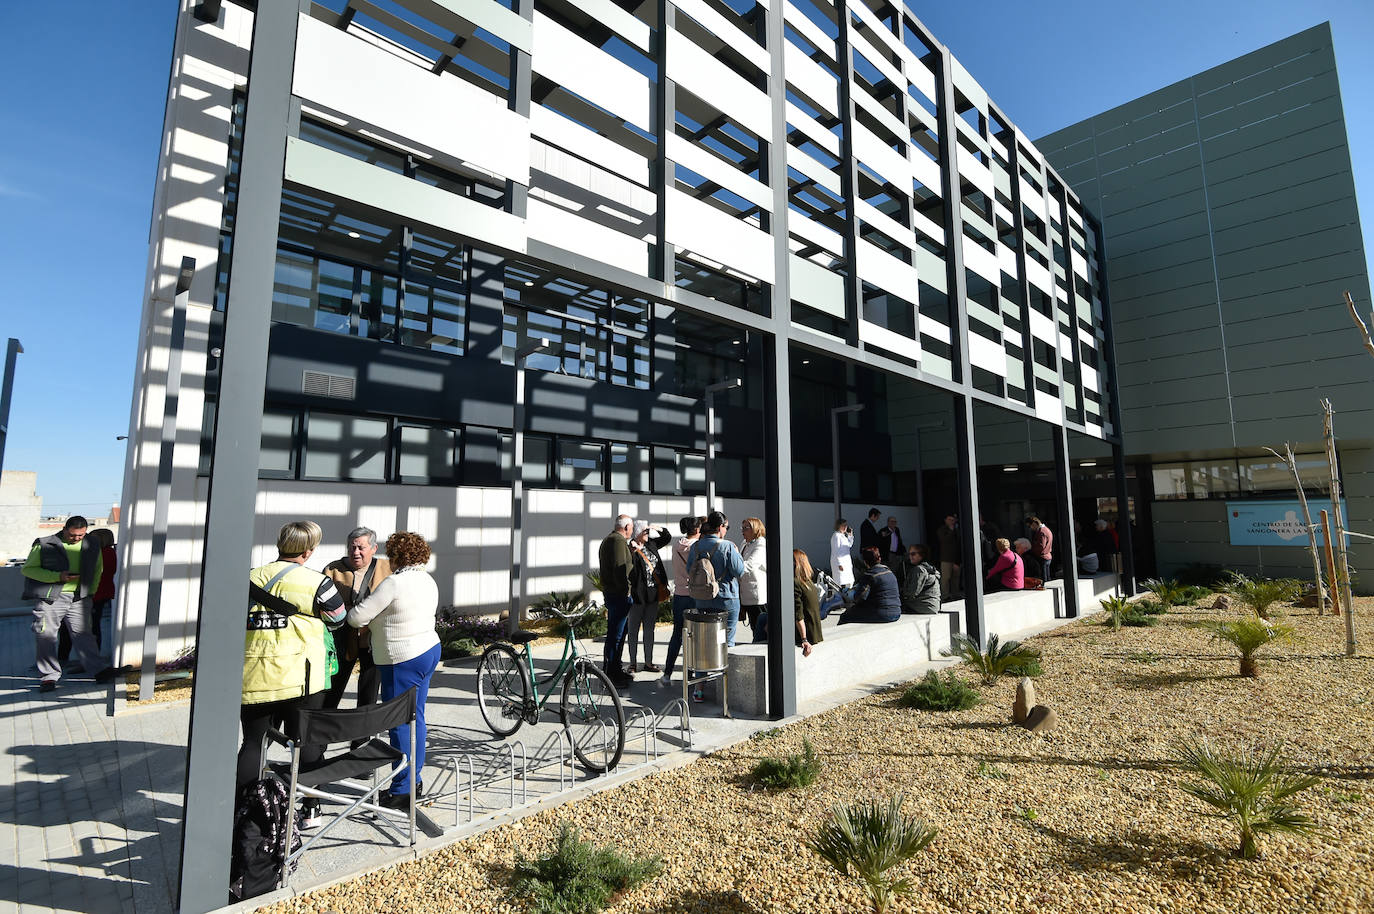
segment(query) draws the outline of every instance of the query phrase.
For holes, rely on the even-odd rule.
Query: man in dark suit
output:
[[[879,546],[882,556],[883,564],[895,570],[896,564],[899,564],[905,553],[905,545],[895,516],[888,516],[887,525],[879,531]]]
[[[868,512],[867,519],[861,524],[860,537],[860,550],[868,548],[876,548],[881,552],[883,548],[882,540],[877,527],[877,522],[881,515],[880,511],[875,507]]]

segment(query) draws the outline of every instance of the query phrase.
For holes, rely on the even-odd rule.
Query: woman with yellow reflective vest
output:
[[[330,679],[329,662],[331,638],[327,632],[343,623],[347,610],[331,579],[304,566],[321,540],[321,528],[311,520],[284,524],[277,537],[278,559],[250,571],[250,604],[248,608],[241,710],[243,741],[237,758],[237,782],[239,789],[261,777],[263,738],[269,728],[281,726],[289,737],[298,738],[298,710],[322,708]],[[314,763],[323,755],[323,745],[301,747],[302,764]],[[305,802],[302,828],[314,827],[318,818],[317,804]]]

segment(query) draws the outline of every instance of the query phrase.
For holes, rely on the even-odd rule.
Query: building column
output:
[[[1133,535],[1130,524],[1129,495],[1123,446],[1118,443],[1112,443],[1113,468],[1118,506],[1118,517],[1117,530],[1121,560],[1119,572],[1119,579],[1122,592],[1127,598],[1136,594],[1136,576],[1133,547]]]
[[[244,651],[244,614],[248,599],[247,569],[251,564],[261,433],[280,205],[300,2],[277,0],[256,5],[232,269],[233,281],[226,313],[220,387],[211,466],[197,630],[197,668],[191,703],[178,909],[185,914],[201,914],[224,906],[228,893],[239,733],[233,723],[239,717]]]
[[[764,370],[765,510],[767,561],[776,584],[768,589],[768,705],[771,718],[780,719],[797,714],[793,600],[790,586],[793,564],[792,456],[790,414],[790,302],[788,224],[788,189],[784,57],[783,4],[772,4],[766,11],[766,43],[770,57],[769,78],[772,136],[761,162],[772,193],[772,212],[766,215],[767,227],[772,234],[775,278],[771,288],[770,329],[763,337]]]
[[[1071,472],[1068,444],[1068,428],[1062,424],[1053,430],[1056,495],[1058,510],[1057,523],[1060,529],[1055,534],[1055,542],[1059,543],[1063,575],[1066,618],[1076,618],[1080,615],[1076,558],[1076,538],[1073,527]]]
[[[974,399],[966,394],[956,395],[954,432],[957,457],[957,475],[959,490],[959,518],[962,556],[960,579],[964,594],[965,613],[964,633],[982,647],[988,635],[983,604],[983,577],[980,530],[978,522],[979,506],[975,433]]]

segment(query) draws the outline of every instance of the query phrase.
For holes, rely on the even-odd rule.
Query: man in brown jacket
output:
[[[388,558],[376,556],[377,543],[375,530],[359,526],[348,534],[346,555],[327,565],[323,573],[333,581],[347,608],[351,609],[391,574]],[[358,706],[363,707],[379,700],[380,676],[376,669],[367,630],[345,626],[334,633],[339,663],[338,672],[332,677],[324,706],[333,710],[339,707],[355,664],[359,664]]]

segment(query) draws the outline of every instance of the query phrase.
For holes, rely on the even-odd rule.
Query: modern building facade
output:
[[[1322,24],[1047,136],[1037,144],[1101,222],[1108,256],[1107,276],[1113,300],[1125,445],[1135,470],[1143,529],[1150,529],[1157,570],[1170,575],[1194,563],[1310,578],[1305,537],[1264,546],[1234,541],[1229,522],[1248,503],[1295,498],[1289,472],[1264,449],[1292,442],[1310,495],[1328,491],[1319,399],[1329,397],[1336,412],[1341,474],[1353,530],[1374,534],[1374,364],[1363,349],[1342,297],[1347,290],[1367,314],[1370,290],[1330,26]],[[1374,548],[1358,538],[1350,543],[1357,572],[1374,564]]]
[[[705,507],[705,387],[735,377],[743,384],[718,395],[716,490],[731,513],[785,518],[779,548],[795,540],[821,555],[832,523],[829,409],[861,401],[866,410],[844,420],[844,499],[859,520],[869,503],[898,514],[909,533],[948,511],[978,513],[974,465],[1001,462],[995,443],[973,456],[981,416],[1031,428],[1068,461],[1068,436],[1101,443],[1118,440],[1110,390],[1111,348],[1097,225],[1066,182],[907,7],[875,2],[691,3],[361,2],[225,4],[184,1],[179,21],[157,194],[128,471],[122,623],[134,661],[152,590],[165,656],[192,639],[201,595],[201,560],[216,422],[224,436],[225,375],[235,358],[234,315],[253,313],[267,349],[259,449],[235,429],[236,461],[257,459],[253,560],[264,557],[282,520],[309,515],[326,526],[325,556],[354,524],[422,531],[433,540],[444,601],[483,612],[505,608],[510,595],[515,352],[544,338],[551,350],[529,356],[522,456],[525,597],[578,587],[611,517],[623,510],[667,524]],[[274,71],[253,56],[254,8],[289,33]],[[262,130],[278,164],[250,184],[249,155]],[[252,236],[254,267],[239,232],[249,204],[271,209]],[[285,117],[255,128],[254,99],[278,97]]]

